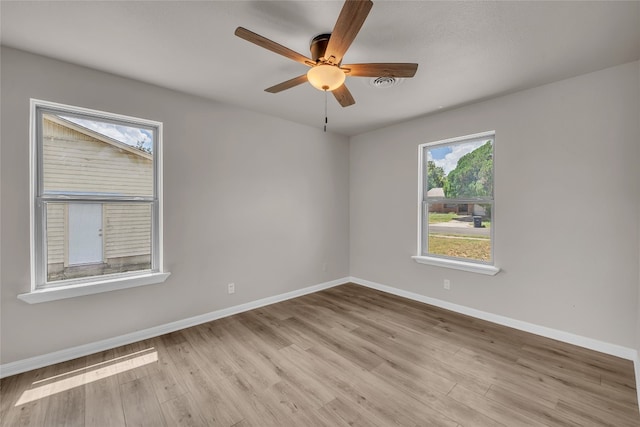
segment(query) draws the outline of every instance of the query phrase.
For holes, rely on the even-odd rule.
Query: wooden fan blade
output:
[[[347,88],[345,83],[338,88],[332,91],[333,94],[342,107],[347,107],[356,103],[350,91]]]
[[[360,64],[354,64],[342,65],[341,67],[348,76],[365,77],[387,77],[410,78],[414,76],[418,68],[418,64],[412,63],[364,63]]]
[[[264,90],[267,92],[272,93],[277,93],[293,87],[301,84],[307,82],[307,75],[305,74],[300,76],[299,76],[281,83],[273,86]]]
[[[255,33],[242,27],[238,27],[234,34],[239,37],[266,49],[271,51],[308,66],[312,66],[316,63],[309,58],[290,49],[262,36]]]
[[[331,34],[324,56],[327,61],[333,64],[340,64],[345,53],[357,35],[368,15],[373,5],[372,0],[346,0]]]

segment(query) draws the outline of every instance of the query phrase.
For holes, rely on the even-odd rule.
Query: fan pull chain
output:
[[[327,128],[328,119],[327,114],[327,91],[326,89],[324,90],[325,96],[325,106],[324,104],[325,112],[324,131],[326,134]]]

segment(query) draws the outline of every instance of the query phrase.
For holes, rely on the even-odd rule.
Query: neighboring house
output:
[[[447,205],[444,203],[430,203],[429,212],[438,213],[444,213],[453,212],[457,213],[457,209],[452,209],[448,210],[444,207]],[[445,196],[443,188],[439,187],[437,188],[433,188],[427,191],[427,197],[433,197],[444,198]]]
[[[47,221],[48,281],[74,277],[73,271],[75,267],[99,269],[104,273],[144,268],[150,268],[151,220],[149,205],[128,203],[61,203],[49,203],[47,210]],[[153,159],[151,154],[56,116],[45,115],[43,123],[44,175],[45,191],[53,193],[63,191],[94,195],[136,195],[153,193]],[[83,179],[69,179],[73,177],[81,176]]]
[[[475,215],[484,216],[486,212],[485,208],[478,204],[434,203],[430,203],[429,212],[438,213],[455,213],[459,215]],[[427,197],[433,197],[444,198],[445,196],[443,188],[439,187],[428,190]]]

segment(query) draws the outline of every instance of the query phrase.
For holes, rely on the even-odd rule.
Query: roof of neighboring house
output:
[[[152,154],[141,150],[95,131],[75,123],[47,113],[44,118],[52,122],[89,136],[102,142],[116,147],[117,148],[150,160],[154,159],[153,158]]]
[[[428,189],[427,196],[430,197],[442,197],[444,198],[445,196],[443,188],[439,187],[440,188],[433,188],[429,190]]]

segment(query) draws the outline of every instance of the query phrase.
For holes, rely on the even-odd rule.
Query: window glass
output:
[[[493,230],[494,134],[492,133],[427,144],[422,145],[422,220],[421,255],[432,256],[458,259],[483,263],[493,263]]]
[[[443,211],[440,204],[434,203],[429,205],[428,247],[430,255],[435,255],[491,262],[491,217],[490,213],[491,205],[478,203],[470,204],[465,203],[455,204],[449,204]]]
[[[43,194],[105,195],[110,196],[153,196],[153,130],[139,127],[125,126],[93,119],[73,117],[66,115],[42,114],[42,136]]]
[[[157,190],[158,176],[156,153],[159,147],[160,123],[107,113],[91,111],[63,105],[35,105],[35,166],[34,235],[36,276],[34,288],[60,286],[68,284],[87,283],[106,276],[128,275],[159,271],[159,241],[158,218],[160,206]]]
[[[51,283],[64,280],[151,269],[152,210],[150,203],[109,203],[87,202],[46,202],[47,282]]]

